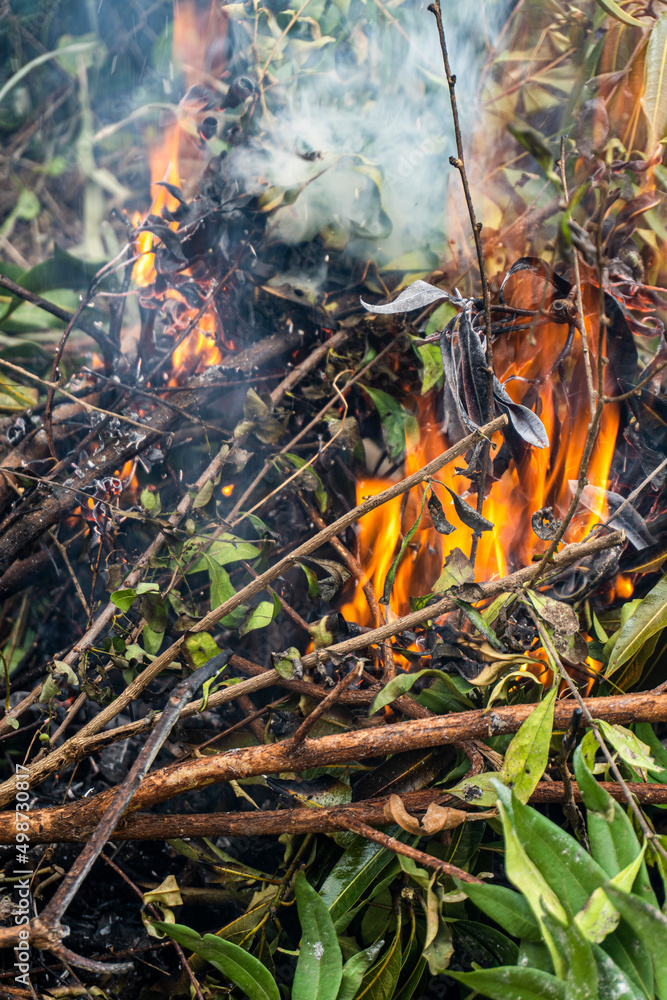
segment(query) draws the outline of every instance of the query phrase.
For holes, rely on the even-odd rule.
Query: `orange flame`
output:
[[[160,141],[152,144],[149,154],[153,198],[148,213],[159,216],[164,208],[171,212],[178,207],[178,200],[158,182],[167,182],[185,190],[194,187],[204,165],[206,153],[197,141],[196,122],[187,109],[179,107],[178,116],[160,132]],[[175,5],[172,53],[173,63],[182,73],[186,86],[205,82],[211,71],[221,72],[220,60],[226,31],[226,19],[213,4],[208,12],[201,10],[195,0],[182,0]],[[171,382],[175,382],[180,374],[191,372],[196,368],[221,363],[222,354],[218,344],[225,342],[216,308],[211,304],[197,321],[189,335],[174,351]],[[140,287],[149,288],[156,278],[153,234],[141,231],[137,236],[136,252],[141,255],[134,265],[133,278]],[[169,289],[163,297],[177,300],[182,308],[175,309],[171,332],[177,340],[198,314],[175,289]],[[137,211],[133,217],[134,226],[140,227],[145,217]],[[179,223],[171,222],[169,227],[177,231]],[[187,269],[180,273],[186,277],[192,273]]]
[[[540,403],[538,409],[551,445],[545,449],[529,448],[518,469],[513,462],[494,483],[484,503],[483,513],[496,527],[480,535],[474,571],[478,580],[502,577],[545,551],[547,543],[539,540],[532,529],[531,514],[545,506],[552,506],[557,516],[564,516],[572,497],[570,481],[577,479],[589,421],[588,399],[582,353],[578,335],[569,358],[565,362],[567,391],[552,368],[565,343],[567,327],[549,324],[532,331],[522,330],[503,335],[494,345],[495,370],[502,382],[512,375],[537,382]],[[456,531],[444,537],[435,530],[427,510],[398,568],[391,596],[390,612],[398,616],[410,612],[409,599],[430,592],[450,551],[458,547],[468,555],[471,543],[471,530],[459,523],[446,490],[434,482],[433,487]],[[378,596],[382,594],[385,578],[404,535],[418,518],[425,486],[411,490],[406,501],[399,498],[367,514],[358,525],[359,554],[365,574],[364,582],[371,581]],[[419,401],[420,438],[417,444],[407,448],[404,476],[413,473],[446,450],[448,443],[437,425],[432,398]],[[588,482],[607,489],[620,417],[618,405],[607,404],[588,470]],[[578,512],[565,535],[568,542],[581,541],[608,513],[604,510]],[[350,601],[341,610],[344,616],[363,625],[373,624],[360,583]],[[450,463],[437,475],[440,482],[461,496],[468,490],[470,481],[454,472],[460,461]],[[588,341],[594,353],[597,349],[596,289],[585,298]],[[357,486],[357,503],[391,485],[387,480],[360,480]],[[515,401],[521,403],[527,383],[513,380],[505,387]],[[526,281],[513,281],[514,305],[525,305]],[[632,586],[626,577],[618,587],[624,597]],[[493,439],[496,456],[503,437],[497,433]],[[475,507],[476,494],[465,498]]]

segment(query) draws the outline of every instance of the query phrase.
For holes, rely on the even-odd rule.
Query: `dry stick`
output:
[[[57,382],[42,379],[23,368],[0,358],[0,365],[28,379],[48,388],[49,393],[57,392],[74,402],[89,412],[97,412],[112,417],[137,428],[144,432],[150,432],[162,434],[166,432],[156,432],[149,424],[141,423],[121,414],[101,408],[87,402],[84,398],[78,397],[62,388]]]
[[[552,642],[541,621],[532,608],[528,606],[528,611],[536,626],[543,646],[561,678],[566,684],[580,708],[588,726],[590,727],[614,777],[624,793],[626,801],[632,810],[645,836],[652,844],[655,850],[667,861],[667,854],[659,839],[649,826],[641,810],[633,797],[616,764],[594,719],[578,689],[565,669]]]
[[[490,711],[471,711],[415,720],[307,740],[294,753],[289,741],[235,750],[174,764],[147,774],[136,792],[130,805],[131,812],[142,810],[187,791],[255,776],[327,767],[415,750],[455,744],[465,741],[516,732],[536,708],[534,704],[499,707]],[[83,831],[90,833],[113,802],[115,790],[109,790],[64,806],[48,809],[34,809],[30,811],[31,842],[41,836],[49,841],[54,820],[58,822],[60,831],[69,829],[72,837],[78,838]],[[584,701],[590,718],[602,718],[611,723],[658,722],[667,720],[667,696],[643,692],[636,694],[589,699]],[[0,843],[10,843],[15,836],[15,817],[12,811],[0,812]],[[554,729],[566,729],[572,716],[572,701],[561,700],[555,706]]]
[[[444,67],[449,90],[457,151],[457,157],[450,156],[449,163],[459,171],[474,239],[482,290],[485,320],[486,338],[486,358],[488,373],[488,421],[492,420],[494,409],[493,383],[494,369],[492,342],[492,325],[490,295],[485,268],[484,255],[481,237],[481,223],[477,222],[467,175],[455,88],[456,76],[451,72],[441,12],[440,0],[435,0],[428,8],[435,16],[439,37]],[[476,509],[482,515],[491,444],[489,442],[482,450],[479,484]],[[471,561],[474,565],[479,538],[478,534],[474,532],[471,549]]]
[[[90,648],[97,637],[109,623],[118,611],[116,606],[110,601],[70,653],[62,659],[71,666],[75,664],[80,654]],[[276,403],[314,367],[324,352],[320,347],[294,369],[272,393],[272,400]],[[133,569],[124,582],[125,587],[133,587],[140,581],[152,558],[159,554],[166,540],[164,533],[160,532],[135,564]],[[193,486],[198,494],[209,481],[214,481],[220,472],[228,456],[217,454]],[[188,494],[180,502],[168,521],[170,527],[175,528],[189,512],[194,501]],[[93,733],[98,731],[117,713],[113,712],[103,722],[98,715],[93,721]],[[340,333],[331,338],[328,346],[341,344],[350,335]],[[0,735],[2,731],[2,721],[0,721]],[[96,725],[99,719],[101,725]]]
[[[408,490],[423,480],[432,476],[447,463],[466,451],[479,438],[491,433],[505,425],[507,418],[503,415],[462,440],[422,469],[350,511],[308,540],[216,609],[212,609],[191,631],[195,632],[204,631],[216,624],[232,610],[262,590],[285,570],[316,550],[365,514]],[[180,652],[185,636],[183,636],[158,657],[110,704],[80,730],[74,740],[98,732],[132,701]],[[111,603],[71,653],[62,659],[71,666],[85,642],[87,648],[117,610]],[[69,742],[47,757],[40,765],[41,780],[62,766],[70,747]],[[14,775],[0,787],[0,806],[10,800],[14,793],[16,779]],[[383,639],[402,630],[393,622]],[[154,554],[152,545],[138,562],[147,565],[149,555]],[[129,579],[138,580],[140,574],[136,569]],[[432,616],[427,613],[421,612],[420,622]]]
[[[122,818],[113,833],[112,841],[146,840],[168,840],[191,837],[299,835],[309,833],[331,833],[346,829],[342,821],[348,814],[371,826],[386,826],[385,805],[390,801],[388,795],[342,806],[324,808],[300,807],[250,813],[157,814],[142,811]],[[58,808],[38,812],[39,821],[31,828],[31,843],[78,843],[86,841],[90,835],[89,827],[72,824],[68,816],[63,816]],[[423,816],[431,803],[471,810],[476,808],[443,789],[427,789],[400,795],[405,807],[412,815]],[[630,783],[625,785],[639,801],[649,805],[667,804],[667,784]],[[563,802],[565,797],[564,783],[559,781],[541,781],[528,801],[534,805]],[[0,815],[0,844],[14,844],[15,831],[8,818]],[[599,782],[600,786],[618,801],[626,801],[623,789],[616,782]],[[574,781],[572,787],[576,801],[582,801],[582,796]]]
[[[30,765],[28,779],[33,785],[89,752],[91,748],[86,738],[96,733],[137,696],[138,691],[153,680],[180,649],[181,639],[143,671],[113,703],[105,708],[73,737],[43,760]],[[456,605],[451,599],[446,597],[436,604],[398,619],[391,623],[302,658],[304,666],[314,666],[319,656],[328,655],[342,656],[386,639],[391,636],[455,609]],[[616,532],[604,537],[598,537],[587,542],[568,546],[554,557],[555,569],[559,570],[583,557],[622,543],[625,537],[623,532]],[[485,597],[493,597],[507,590],[516,590],[530,579],[534,567],[527,566],[506,578],[479,585]],[[12,776],[0,786],[0,807],[12,800],[15,792],[16,778]],[[280,682],[276,670],[271,670],[252,680],[261,681],[261,687]],[[269,570],[246,588],[245,592],[253,586],[255,594],[263,589],[267,581],[261,578],[271,574]],[[199,626],[212,616],[227,614],[226,603],[202,620]],[[464,732],[458,739],[464,741],[468,738]],[[314,544],[324,532],[312,539]],[[284,570],[283,560],[278,565]],[[243,693],[251,692],[249,687]],[[101,734],[102,740],[108,734]],[[241,687],[237,685],[232,691]]]
[[[88,874],[136,791],[155,759],[184,706],[192,697],[193,693],[217,671],[226,661],[226,654],[220,654],[211,659],[207,664],[175,687],[158,724],[140,752],[122,784],[114,791],[111,802],[94,833],[42,913],[30,925],[30,940],[39,946],[52,949],[68,932],[61,924],[62,918]],[[109,967],[109,971],[119,972],[132,970],[131,964],[122,963]],[[71,956],[70,961],[75,965],[80,964],[79,956]],[[0,930],[0,945],[3,934]]]
[[[363,664],[357,664],[325,697],[306,718],[288,742],[292,751],[297,755],[300,748],[315,724],[338,700],[342,692],[346,690],[352,682],[360,680],[363,669]]]

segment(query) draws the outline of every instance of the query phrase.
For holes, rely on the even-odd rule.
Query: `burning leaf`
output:
[[[458,326],[458,341],[461,360],[461,378],[467,413],[470,419],[478,426],[482,424],[488,411],[488,393],[489,373],[486,358],[479,334],[473,327],[470,316],[471,305],[466,305],[460,316]]]
[[[383,305],[373,305],[360,300],[363,307],[368,311],[375,314],[394,314],[403,313],[425,308],[435,302],[452,301],[452,295],[422,280],[417,280],[403,290],[393,302]]]
[[[441,503],[435,492],[431,489],[428,501],[428,508],[434,527],[439,533],[447,535],[456,530],[455,526],[450,523],[446,517]]]
[[[445,561],[443,571],[433,587],[433,592],[442,595],[454,587],[460,586],[474,579],[474,570],[467,556],[457,547],[450,552]]]
[[[614,297],[605,292],[605,313],[609,322],[607,327],[605,352],[609,358],[611,371],[617,380],[622,383],[633,383],[636,377],[638,361],[638,353],[634,338],[625,314]]]
[[[532,528],[538,538],[544,541],[549,541],[555,538],[557,532],[562,524],[562,520],[556,518],[552,507],[544,507],[535,512],[532,516],[531,521]]]
[[[495,526],[492,522],[485,518],[472,507],[449,487],[445,485],[452,498],[458,516],[462,522],[476,533],[492,530]]]

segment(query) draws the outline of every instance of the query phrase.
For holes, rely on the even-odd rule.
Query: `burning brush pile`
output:
[[[360,975],[344,996],[363,996],[401,953],[387,996],[408,997],[430,977],[489,963],[485,878],[521,880],[495,864],[499,837],[534,813],[554,837],[552,823],[526,803],[550,803],[554,817],[595,854],[595,833],[585,829],[579,802],[634,831],[616,799],[626,802],[644,839],[609,893],[647,884],[640,904],[657,912],[667,870],[663,816],[638,807],[667,804],[667,757],[663,745],[667,602],[667,364],[662,209],[667,181],[655,125],[660,103],[648,85],[643,99],[653,132],[628,116],[611,54],[641,22],[614,21],[599,55],[598,96],[572,105],[574,139],[562,135],[563,80],[550,77],[566,29],[595,41],[599,29],[576,18],[496,25],[511,67],[529,36],[555,102],[532,105],[531,72],[501,71],[488,51],[471,149],[461,145],[454,82],[444,53],[458,135],[423,139],[443,110],[432,46],[420,51],[380,3],[374,13],[405,60],[405,77],[369,91],[368,67],[384,50],[378,34],[358,28],[354,10],[264,11],[245,5],[176,4],[170,49],[183,91],[141,135],[150,168],[150,194],[108,212],[115,248],[99,266],[60,250],[30,270],[2,265],[0,549],[0,656],[6,677],[6,712],[0,730],[9,752],[0,795],[0,844],[16,845],[15,800],[31,806],[16,872],[31,877],[31,918],[0,930],[0,944],[46,950],[69,967],[124,977],[114,996],[154,996],[156,962],[169,997],[229,989],[201,971],[206,960],[250,995],[279,997],[277,984],[303,983],[308,907]],[[416,84],[425,115],[409,134],[421,157],[398,161],[381,124],[391,102]],[[584,938],[615,961],[610,936],[580,914],[591,894],[619,872],[598,864],[582,899],[566,900]],[[11,317],[29,308],[58,320],[58,334],[30,341]],[[349,143],[350,101],[361,93],[374,95],[357,147]],[[479,148],[480,121],[491,137],[499,120],[497,166]],[[101,144],[144,115],[134,111],[96,133]],[[481,222],[460,198],[457,175],[485,209]],[[186,971],[182,951],[163,950],[163,934],[201,956]],[[332,82],[330,118],[323,122],[321,76]],[[453,185],[443,180],[441,148],[452,149]],[[67,308],[45,295],[53,287],[77,293]],[[93,865],[103,887],[103,919],[88,876]],[[531,932],[555,936],[527,908]],[[147,908],[133,910],[124,895],[127,883]],[[568,42],[566,66],[576,66],[580,46]],[[150,971],[137,969],[141,950],[150,952]],[[77,86],[95,70],[81,59]],[[289,88],[304,75],[307,100]],[[637,927],[622,910],[630,946]]]

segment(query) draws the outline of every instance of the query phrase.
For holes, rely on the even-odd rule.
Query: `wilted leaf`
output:
[[[459,548],[454,548],[447,557],[441,574],[433,586],[433,592],[442,595],[454,587],[458,587],[474,579],[474,570],[468,558]]]
[[[421,836],[423,832],[418,818],[413,816],[408,813],[402,800],[399,795],[391,794],[384,808],[384,813],[387,821],[396,823],[405,830],[410,833]]]
[[[360,300],[363,307],[368,311],[375,314],[394,314],[403,313],[425,308],[434,303],[453,299],[448,293],[422,280],[417,280],[403,290],[393,302],[383,305],[375,305],[366,303],[363,299]]]
[[[595,0],[598,4],[605,12],[616,20],[624,24],[646,28],[646,22],[640,21],[630,15],[613,0]]]
[[[440,501],[432,489],[428,499],[428,508],[434,527],[439,533],[447,535],[456,530],[455,526],[448,521],[445,515],[444,510]]]

